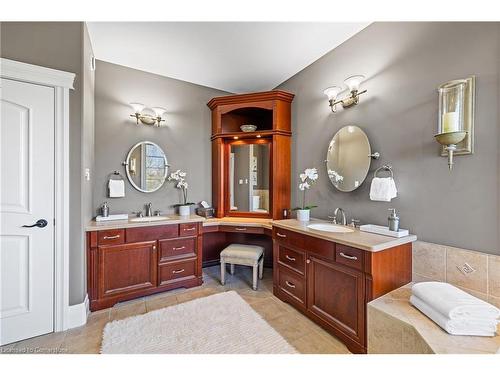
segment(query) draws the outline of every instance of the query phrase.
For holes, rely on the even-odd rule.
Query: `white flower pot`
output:
[[[182,205],[180,206],[179,207],[179,215],[182,216],[189,216],[190,214],[190,205]]]
[[[310,210],[308,209],[300,209],[302,210],[297,210],[297,220],[300,221],[306,222],[310,220]]]

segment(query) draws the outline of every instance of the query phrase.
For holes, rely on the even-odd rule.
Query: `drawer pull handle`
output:
[[[296,258],[292,257],[288,256],[290,255],[285,255],[285,258],[289,260],[290,261],[291,261],[295,262],[296,260]]]
[[[185,246],[182,246],[178,247],[173,247],[173,250],[181,250],[185,249]]]
[[[237,227],[236,226],[235,230],[240,231],[246,231],[247,228]]]
[[[276,233],[278,237],[284,238],[288,237],[287,236],[278,232]]]
[[[106,240],[116,239],[120,238],[120,235],[115,235],[113,236],[104,236],[103,239]]]
[[[357,260],[359,259],[355,256],[353,256],[347,255],[342,252],[341,251],[339,255],[347,259],[352,260]]]
[[[192,228],[184,228],[185,231],[192,231],[196,229],[195,227],[190,227]]]
[[[172,271],[173,274],[177,274],[182,273],[186,270],[183,268],[181,269]]]
[[[285,281],[285,283],[288,287],[292,288],[296,288],[296,286],[292,283],[288,281]]]

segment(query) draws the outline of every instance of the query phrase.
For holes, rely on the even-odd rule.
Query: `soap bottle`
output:
[[[388,218],[388,226],[390,231],[395,231],[395,232],[399,231],[399,219],[400,219],[396,214],[396,209],[392,208],[390,208],[389,211],[391,212]]]
[[[107,202],[104,202],[101,207],[101,215],[104,217],[108,217],[109,215],[109,207]]]

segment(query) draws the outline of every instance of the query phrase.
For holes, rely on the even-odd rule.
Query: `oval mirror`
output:
[[[155,143],[148,141],[142,141],[132,147],[127,156],[125,164],[127,177],[134,188],[142,192],[149,193],[158,190],[165,182],[168,172],[168,165],[166,156],[163,150]]]
[[[328,149],[326,162],[327,166],[327,172],[330,180],[337,189],[344,192],[349,192],[355,190],[362,184],[366,177],[370,167],[371,161],[371,148],[368,138],[362,129],[356,126],[349,125],[342,128],[337,132],[330,142]]]

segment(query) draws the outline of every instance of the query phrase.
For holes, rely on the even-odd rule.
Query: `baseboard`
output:
[[[89,302],[88,295],[86,295],[84,301],[79,304],[69,306],[67,312],[67,320],[66,329],[69,329],[85,325],[87,321],[87,317],[90,311],[89,308]]]

